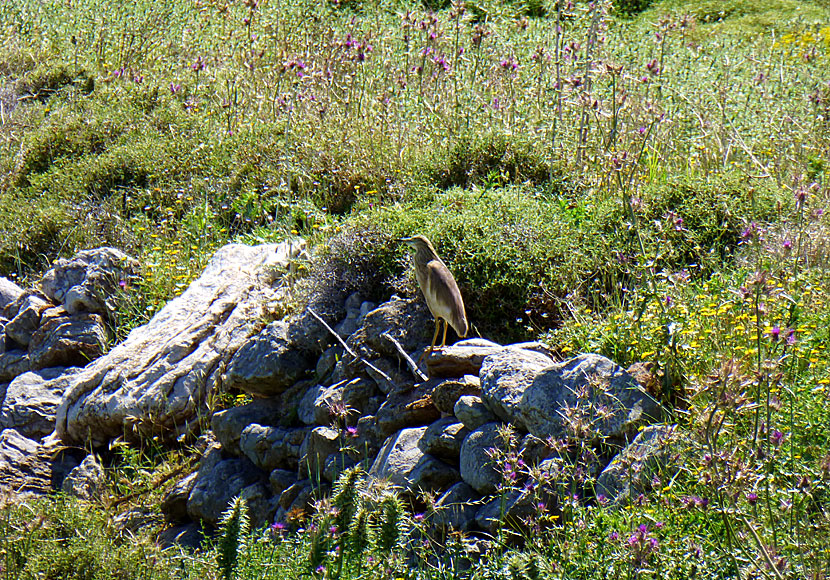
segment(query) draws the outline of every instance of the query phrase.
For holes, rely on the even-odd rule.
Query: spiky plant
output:
[[[226,580],[231,580],[235,577],[240,557],[244,550],[250,527],[247,504],[243,498],[237,496],[231,500],[228,507],[222,515],[219,524],[219,539],[217,547],[217,561],[222,577]]]
[[[383,497],[379,504],[380,520],[376,543],[377,547],[382,551],[390,551],[397,547],[406,535],[407,520],[403,505],[397,495],[393,493],[390,493]]]
[[[359,487],[363,479],[364,471],[360,465],[346,470],[339,476],[333,492],[332,501],[332,505],[337,510],[334,522],[338,531],[344,531],[349,529],[355,514],[358,510],[359,504],[361,500]]]

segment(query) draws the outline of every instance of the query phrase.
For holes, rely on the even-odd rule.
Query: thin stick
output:
[[[312,309],[308,307],[308,312],[329,331],[346,351],[348,354],[364,363],[368,367],[380,375],[385,380],[394,385],[394,383],[391,378],[385,373],[360,356],[351,349],[333,328],[329,325]]]
[[[418,378],[426,382],[429,378],[421,371],[413,359],[406,353],[401,344],[388,333],[388,330],[379,335],[393,344],[400,355],[406,362],[413,374]]]

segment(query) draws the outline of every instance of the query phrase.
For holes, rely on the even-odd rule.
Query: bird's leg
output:
[[[436,317],[436,326],[434,335],[430,347],[420,356],[418,360],[418,364],[427,356],[432,353],[432,351],[436,342],[439,331],[440,326],[440,319]]]
[[[445,347],[446,343],[446,337],[448,325],[448,322],[445,320],[443,320],[444,324],[444,328],[442,342],[441,348],[443,349]]]

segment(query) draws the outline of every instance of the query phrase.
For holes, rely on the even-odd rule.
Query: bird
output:
[[[444,322],[444,328],[441,349],[446,345],[447,326],[451,325],[460,338],[466,338],[468,331],[468,323],[461,294],[453,275],[438,255],[430,241],[424,235],[416,235],[411,237],[398,239],[415,251],[413,258],[416,278],[430,311],[435,319],[436,325],[435,332],[430,347],[424,354],[431,354],[435,346],[442,321]]]

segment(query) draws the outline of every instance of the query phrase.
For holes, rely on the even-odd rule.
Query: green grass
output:
[[[215,249],[232,240],[254,243],[304,235],[320,254],[308,282],[320,290],[335,282],[381,301],[393,292],[417,293],[397,237],[421,232],[430,237],[458,279],[475,333],[499,340],[546,339],[563,354],[597,351],[621,363],[653,361],[681,428],[699,444],[684,468],[642,502],[617,512],[579,501],[561,513],[537,513],[538,532],[520,540],[522,552],[493,541],[483,561],[468,556],[469,537],[434,538],[412,566],[404,549],[370,542],[361,550],[333,550],[345,531],[329,536],[325,509],[315,515],[318,533],[252,530],[241,544],[238,577],[448,578],[743,577],[828,577],[830,514],[828,303],[830,122],[830,6],[826,1],[618,2],[616,15],[597,11],[584,1],[559,11],[555,2],[470,2],[463,12],[449,2],[405,2],[401,0],[128,3],[15,0],[0,4],[0,273],[31,284],[54,259],[97,244],[113,244],[138,257],[144,270],[121,305],[115,331],[122,338],[196,278]],[[162,552],[151,542],[155,529],[127,542],[112,526],[121,504],[89,505],[58,497],[7,505],[2,512],[2,570],[6,578],[219,578],[216,543],[199,553]],[[181,465],[181,459],[125,448],[107,467],[112,498],[127,495],[137,479],[135,502],[158,505],[158,481]],[[423,520],[406,516],[404,522],[421,542]]]

